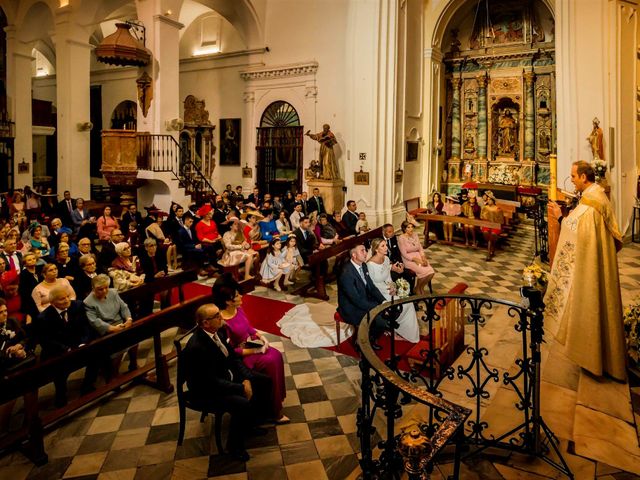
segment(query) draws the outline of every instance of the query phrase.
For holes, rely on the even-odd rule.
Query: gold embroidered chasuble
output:
[[[584,190],[579,204],[562,222],[557,251],[551,271],[545,301],[545,322],[547,332],[553,334],[569,358],[580,366],[596,375],[607,374],[619,380],[626,380],[623,317],[616,252],[622,247],[621,235],[610,203],[601,186],[593,184]]]

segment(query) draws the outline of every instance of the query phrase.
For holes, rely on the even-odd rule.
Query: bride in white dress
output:
[[[390,289],[395,292],[395,287],[390,275],[392,267],[389,257],[387,255],[387,243],[380,238],[372,240],[371,249],[372,256],[367,263],[369,274],[371,279],[387,301],[391,301],[391,296]],[[420,340],[418,323],[415,308],[412,303],[403,304],[403,310],[397,321],[399,325],[394,332],[410,342],[416,343]]]

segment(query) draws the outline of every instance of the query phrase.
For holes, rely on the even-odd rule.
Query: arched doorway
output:
[[[113,111],[110,120],[110,129],[137,130],[137,106],[135,102],[130,100],[125,100],[118,104]]]
[[[257,154],[257,183],[261,191],[270,193],[274,195],[282,195],[287,191],[295,193],[301,190],[303,163],[303,128],[300,124],[298,113],[292,105],[284,101],[277,101],[270,104],[263,113],[257,132],[256,150]]]

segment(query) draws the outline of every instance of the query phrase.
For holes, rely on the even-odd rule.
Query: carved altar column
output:
[[[525,72],[523,76],[525,83],[525,108],[524,143],[524,161],[535,161],[535,126],[534,103],[534,80],[535,76],[533,72]]]
[[[461,127],[460,104],[460,96],[461,78],[453,78],[452,81],[453,92],[452,99],[452,149],[451,160],[455,161],[459,161],[461,157]]]
[[[486,181],[488,168],[487,161],[487,135],[488,131],[487,116],[487,96],[486,98],[487,74],[484,72],[476,77],[478,88],[478,99],[477,103],[478,107],[478,167],[476,173],[477,180]]]

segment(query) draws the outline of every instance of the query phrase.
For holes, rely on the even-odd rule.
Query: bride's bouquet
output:
[[[404,298],[409,296],[410,291],[410,287],[408,282],[404,278],[400,278],[395,281],[396,292],[396,296],[399,298]]]

